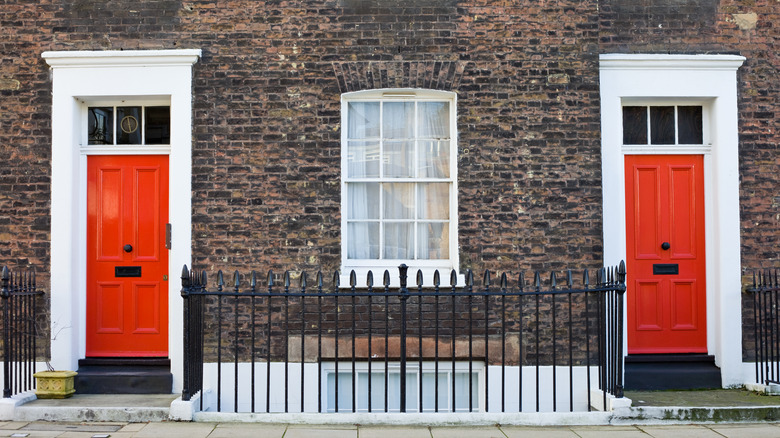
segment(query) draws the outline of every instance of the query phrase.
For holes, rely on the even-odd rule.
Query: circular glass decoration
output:
[[[120,127],[122,131],[127,134],[134,133],[138,128],[139,124],[137,119],[133,115],[128,115],[123,118],[120,123]]]

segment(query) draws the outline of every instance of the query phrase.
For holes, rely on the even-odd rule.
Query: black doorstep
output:
[[[720,368],[715,365],[714,356],[705,354],[641,354],[625,356],[625,365],[624,388],[628,390],[657,390],[714,389],[722,387]]]
[[[172,374],[170,370],[170,360],[166,358],[87,358],[79,360],[78,374],[75,379],[76,393],[87,394],[166,394],[172,392]]]

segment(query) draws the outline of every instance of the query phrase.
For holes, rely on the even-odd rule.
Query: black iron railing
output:
[[[538,271],[530,288],[521,274],[513,286],[504,273],[494,285],[489,272],[485,272],[481,287],[475,286],[471,270],[465,274],[465,286],[460,286],[453,270],[448,286],[441,283],[438,271],[427,286],[418,270],[415,286],[408,287],[407,266],[399,266],[400,287],[390,287],[390,274],[385,270],[382,285],[376,285],[370,272],[364,288],[359,288],[353,271],[349,288],[338,288],[338,273],[334,274],[332,287],[326,288],[320,272],[311,286],[305,273],[295,280],[287,271],[279,278],[270,272],[262,283],[252,271],[242,291],[239,272],[234,273],[232,287],[226,287],[222,272],[217,273],[216,290],[208,290],[206,273],[182,269],[182,296],[184,300],[184,401],[206,388],[214,392],[206,408],[233,412],[494,412],[590,410],[592,385],[598,384],[605,407],[608,393],[622,398],[623,350],[623,294],[625,290],[625,267],[622,261],[619,267],[598,269],[594,283],[586,270],[577,288],[570,270],[562,281],[553,273],[544,286]]]
[[[753,326],[756,383],[765,384],[780,384],[780,283],[778,274],[780,269],[768,269],[754,272],[752,286],[746,289],[747,293],[753,296]]]
[[[3,308],[2,312],[3,344],[3,367],[4,381],[3,398],[9,398],[16,394],[34,389],[34,382],[33,375],[36,371],[37,331],[36,318],[39,314],[36,299],[37,295],[43,295],[43,291],[37,290],[34,270],[22,272],[12,272],[6,267],[2,268],[2,289],[0,293]]]

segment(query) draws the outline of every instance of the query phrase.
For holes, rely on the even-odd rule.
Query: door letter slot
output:
[[[141,266],[115,266],[115,277],[141,277]]]
[[[679,264],[653,264],[653,275],[679,275]]]

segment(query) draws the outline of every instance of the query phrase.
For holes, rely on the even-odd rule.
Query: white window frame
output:
[[[741,288],[738,144],[737,80],[736,72],[745,60],[743,56],[728,55],[602,54],[600,58],[601,144],[602,166],[604,264],[611,265],[627,258],[624,156],[631,154],[703,154],[704,168],[707,310],[707,347],[721,369],[722,385],[726,387],[743,384],[740,293]],[[622,107],[627,104],[647,104],[651,102],[683,104],[688,101],[703,105],[704,145],[623,145]]]
[[[438,269],[443,282],[448,281],[451,270],[458,268],[457,202],[457,95],[453,92],[417,89],[379,89],[346,93],[341,96],[341,226],[342,233],[341,244],[342,263],[340,283],[341,287],[348,287],[350,272],[355,270],[358,286],[365,286],[368,271],[373,271],[375,285],[381,284],[384,270],[389,270],[392,285],[397,286],[399,282],[398,275],[398,266],[403,263],[410,267],[409,274],[409,282],[413,284],[418,269],[422,271],[426,284],[432,284],[433,272]],[[347,254],[348,243],[347,230],[348,204],[347,179],[348,157],[347,153],[348,143],[348,112],[349,102],[406,102],[447,101],[450,105],[450,138],[449,177],[446,181],[450,184],[449,203],[449,259],[416,260],[384,259],[348,259]],[[398,182],[418,181],[418,179],[399,178]]]

